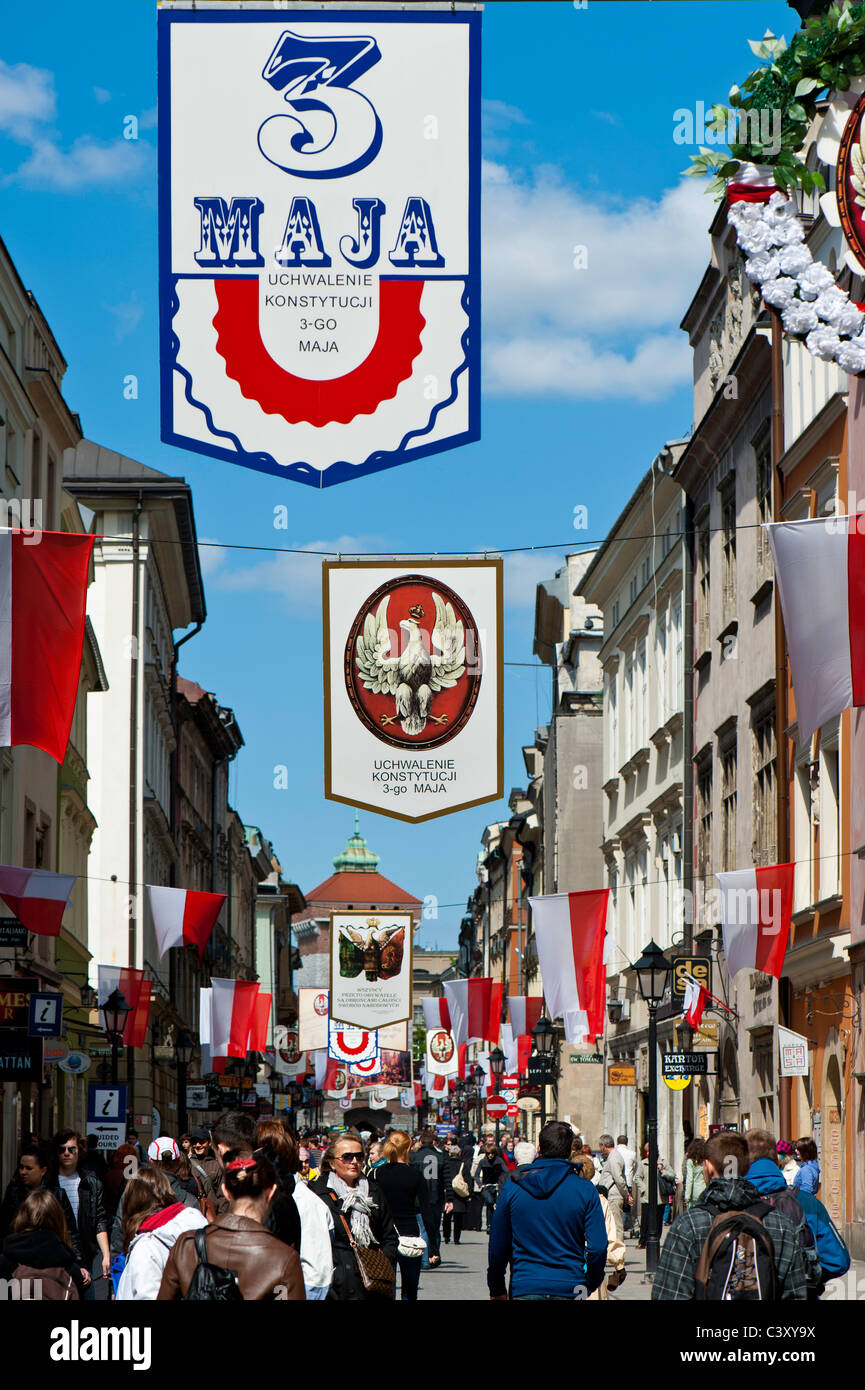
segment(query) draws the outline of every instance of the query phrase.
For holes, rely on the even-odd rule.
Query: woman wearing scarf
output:
[[[123,1239],[126,1261],[117,1289],[117,1300],[156,1300],[166,1262],[177,1237],[186,1231],[199,1229],[208,1223],[197,1207],[188,1206],[178,1200],[167,1173],[157,1164],[139,1168],[136,1176],[129,1180],[123,1194]]]
[[[332,1140],[323,1157],[321,1174],[311,1188],[330,1208],[333,1216],[333,1279],[328,1298],[337,1301],[359,1301],[372,1297],[365,1290],[346,1228],[346,1223],[357,1246],[380,1248],[391,1265],[395,1265],[399,1238],[386,1200],[381,1190],[362,1176],[364,1156],[362,1141],[355,1131],[349,1130]]]

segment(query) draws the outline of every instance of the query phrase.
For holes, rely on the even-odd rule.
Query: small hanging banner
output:
[[[414,560],[324,561],[325,797],[412,822],[420,822],[498,798],[503,794],[502,676],[502,560],[444,560],[431,557]]]
[[[408,1020],[411,1016],[413,918],[410,912],[363,913],[346,911],[331,914],[330,943],[330,1012],[332,1031],[335,1023],[372,1032],[386,1025]]]

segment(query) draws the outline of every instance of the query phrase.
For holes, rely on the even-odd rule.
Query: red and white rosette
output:
[[[745,255],[745,268],[750,280],[759,287],[764,301],[779,312],[785,333],[802,341],[812,355],[836,364],[852,375],[865,371],[865,315],[837,285],[830,268],[815,258],[804,242],[805,235],[795,200],[776,189],[771,168],[745,164],[727,190],[728,219],[736,232],[738,245]]]

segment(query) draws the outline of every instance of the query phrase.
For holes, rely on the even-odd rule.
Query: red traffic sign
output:
[[[508,1102],[500,1095],[489,1097],[486,1103],[486,1110],[489,1115],[493,1117],[502,1117],[506,1115],[508,1110]]]
[[[503,1090],[506,1089],[515,1089],[519,1087],[519,1076],[515,1074],[509,1074],[503,1076],[500,1084]]]
[[[517,1104],[509,1104],[507,1110],[507,1115],[512,1118],[515,1117],[519,1114],[519,1109]]]

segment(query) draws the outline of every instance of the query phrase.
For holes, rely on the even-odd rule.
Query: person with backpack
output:
[[[265,1228],[264,1221],[278,1190],[277,1175],[270,1161],[262,1153],[255,1157],[249,1148],[227,1150],[221,1155],[223,1168],[222,1189],[230,1210],[206,1227],[179,1235],[166,1262],[156,1301],[306,1301],[299,1255]]]
[[[745,1136],[729,1130],[715,1135],[706,1144],[704,1170],[707,1186],[701,1201],[676,1219],[661,1250],[652,1292],[652,1301],[750,1301],[805,1300],[807,1287],[806,1269],[794,1223],[761,1198],[759,1191],[747,1178],[751,1159]]]
[[[839,1277],[847,1272],[851,1262],[850,1253],[824,1205],[813,1195],[801,1190],[791,1191],[779,1166],[777,1145],[774,1136],[766,1131],[752,1129],[747,1136],[751,1162],[747,1178],[774,1208],[787,1216],[796,1227],[808,1277],[808,1299],[818,1299],[824,1291],[827,1280]]]
[[[125,1262],[117,1287],[116,1298],[120,1301],[137,1301],[156,1300],[168,1255],[180,1234],[207,1226],[207,1220],[197,1207],[178,1200],[168,1174],[161,1165],[155,1163],[139,1169],[137,1174],[128,1182],[123,1195],[123,1246]]]
[[[0,1256],[0,1279],[39,1280],[39,1298],[48,1301],[76,1301],[84,1298],[86,1285],[83,1271],[73,1247],[64,1211],[59,1201],[45,1188],[37,1188],[26,1197],[13,1221],[11,1233],[4,1239]],[[33,1297],[33,1284],[29,1295]]]

